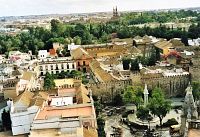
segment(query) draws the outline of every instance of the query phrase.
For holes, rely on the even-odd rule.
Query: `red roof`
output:
[[[175,56],[177,58],[181,57],[179,53],[180,52],[175,51],[171,51],[170,53],[164,56],[164,58],[167,58],[171,56]]]
[[[79,106],[81,107],[68,108],[62,107],[46,107],[39,112],[35,119],[38,120],[45,120],[46,118],[57,117],[72,117],[87,116],[92,116],[93,112],[92,114],[92,107],[90,106],[81,106],[83,107]]]
[[[50,56],[51,55],[56,55],[56,50],[54,49],[49,49]]]

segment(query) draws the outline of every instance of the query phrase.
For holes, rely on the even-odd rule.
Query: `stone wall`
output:
[[[185,90],[190,80],[190,75],[177,76],[173,76],[167,77],[161,76],[150,78],[152,77],[146,78],[148,77],[143,77],[142,75],[138,73],[139,74],[132,74],[131,77],[132,81],[132,85],[142,85],[146,84],[148,85],[148,89],[151,90],[157,86],[157,87],[161,87],[165,92],[168,97],[174,97],[179,95],[184,96],[185,92]]]
[[[123,92],[124,88],[128,87],[126,86],[132,85],[132,84],[131,80],[123,80],[119,81],[115,80],[117,81],[112,81],[105,83],[98,82],[98,83],[91,84],[89,85],[92,91],[93,91],[93,95],[100,97],[103,101],[107,102],[111,102],[112,98],[113,99],[115,95],[120,94]]]

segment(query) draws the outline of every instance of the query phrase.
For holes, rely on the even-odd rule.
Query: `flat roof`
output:
[[[70,79],[56,79],[54,80],[56,87],[58,87],[64,85],[73,85],[74,83],[74,79],[72,78],[68,78]]]
[[[198,129],[190,129],[188,135],[188,137],[200,137],[200,130]]]
[[[73,97],[53,97],[51,101],[51,106],[59,106],[72,105],[73,103]]]
[[[86,106],[75,107],[73,108],[74,107],[69,108],[65,107],[46,107],[38,113],[38,114],[35,119],[36,120],[43,120],[53,117],[61,117],[65,118],[70,117],[89,116],[91,116],[93,113],[92,106],[88,106],[88,105]]]

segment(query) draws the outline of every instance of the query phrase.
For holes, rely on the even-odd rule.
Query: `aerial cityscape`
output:
[[[2,7],[0,11],[0,137],[125,137],[200,137],[200,1],[196,0],[159,1],[133,0],[61,0],[0,0]]]

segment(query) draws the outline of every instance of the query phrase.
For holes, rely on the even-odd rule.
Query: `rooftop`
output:
[[[88,54],[87,50],[86,52],[83,48],[78,48],[74,50],[72,50],[71,55],[73,59],[77,59],[88,58],[93,58]]]
[[[200,137],[200,130],[198,129],[190,129],[188,135],[188,137]]]
[[[64,85],[74,85],[74,79],[72,78],[68,79],[56,79],[54,80],[56,87],[60,87]]]
[[[67,106],[59,107],[44,107],[44,109],[40,110],[40,111],[36,117],[34,118],[37,120],[44,120],[57,117],[67,118],[68,117],[81,117],[79,116],[85,117],[93,115],[92,108],[93,107],[89,104],[85,105],[80,104],[80,105]]]

